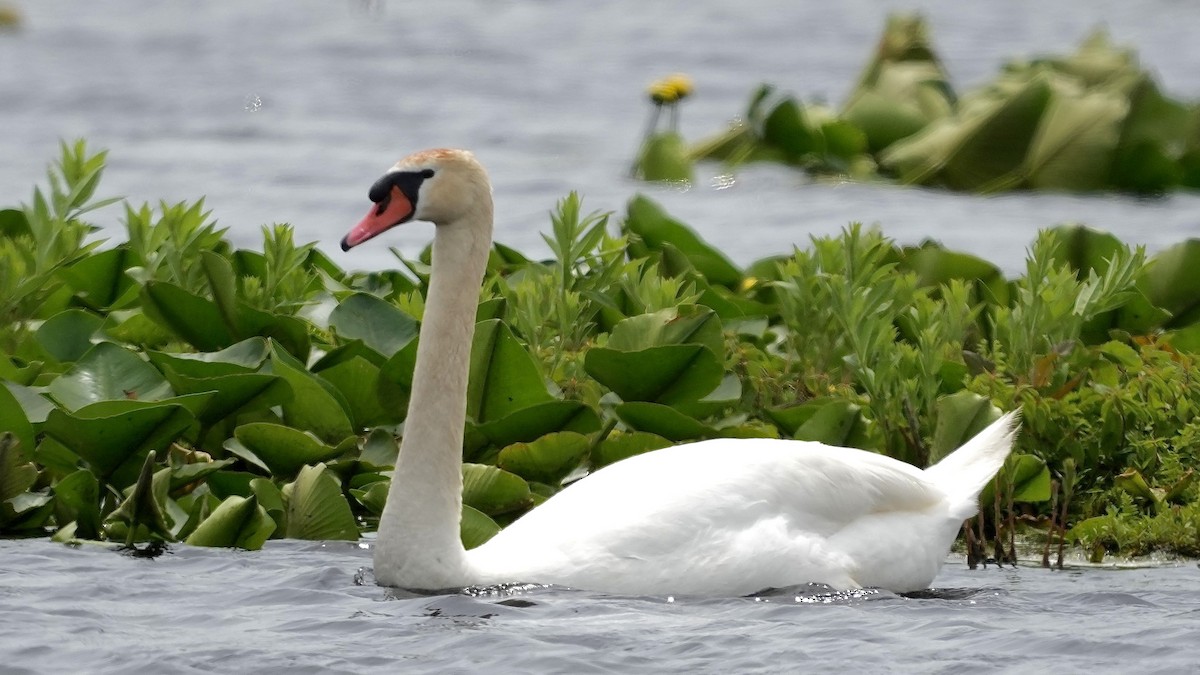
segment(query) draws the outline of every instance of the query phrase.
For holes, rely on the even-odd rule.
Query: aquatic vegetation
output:
[[[877,230],[857,226],[741,269],[647,197],[633,197],[617,229],[571,194],[550,213],[550,260],[536,261],[496,243],[476,310],[465,439],[463,541],[473,547],[589,470],[678,442],[717,437],[789,437],[866,448],[921,465],[935,461],[1010,408],[1023,408],[1024,425],[1015,454],[981,498],[984,512],[967,530],[974,554],[1008,558],[1017,530],[1047,531],[1046,551],[1074,541],[1097,553],[1160,550],[1195,555],[1200,402],[1197,243],[1188,241],[1149,258],[1108,235],[1075,226],[1044,231],[1030,247],[1024,275],[1009,281],[989,262],[936,245],[898,246]],[[5,535],[259,548],[269,538],[355,539],[376,527],[403,429],[426,290],[428,251],[388,272],[347,273],[311,244],[297,244],[288,225],[264,227],[262,251],[235,249],[200,202],[123,208],[128,240],[99,249],[86,215],[115,201],[94,199],[105,159],[81,143],[68,144],[29,204],[0,212],[0,382],[0,533]]]
[[[670,175],[659,173],[660,157],[644,150],[633,174],[650,180],[687,178],[692,160],[715,160],[732,167],[751,161],[778,161],[818,175],[846,176],[861,180],[881,179],[983,193],[1020,189],[1090,191],[1111,189],[1151,194],[1180,186],[1200,188],[1200,107],[1164,96],[1151,74],[1140,67],[1132,50],[1115,46],[1101,29],[1086,39],[1072,55],[1011,60],[992,82],[958,95],[934,50],[923,20],[918,16],[891,16],[872,56],[840,113],[817,104],[805,104],[764,84],[752,94],[745,113],[724,132],[687,148],[678,137],[671,137]],[[646,149],[659,136],[647,136]]]

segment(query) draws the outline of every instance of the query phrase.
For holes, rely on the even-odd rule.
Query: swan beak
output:
[[[399,187],[393,186],[386,197],[378,203],[374,205],[368,213],[341,241],[341,247],[344,252],[372,238],[393,227],[411,219],[414,213],[414,208],[411,202]]]

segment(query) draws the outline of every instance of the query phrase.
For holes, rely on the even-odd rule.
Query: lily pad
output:
[[[571,432],[560,432],[546,435],[528,443],[515,443],[500,450],[497,462],[497,467],[515,474],[527,480],[553,485],[560,484],[563,479],[576,468],[588,453],[590,442],[587,436]]]
[[[711,437],[719,435],[716,430],[670,407],[656,403],[642,402],[626,402],[615,407],[614,412],[621,421],[634,430],[652,433],[676,442]]]
[[[57,360],[66,363],[73,362],[81,358],[92,346],[91,338],[105,321],[101,317],[81,309],[68,309],[53,316],[42,324],[35,333],[35,337],[44,350]]]
[[[469,550],[485,543],[501,530],[500,526],[485,514],[465,504],[462,509],[462,516],[460,522],[460,538],[465,549]]]
[[[386,358],[391,357],[415,338],[418,332],[418,325],[416,320],[391,303],[368,293],[356,292],[344,298],[329,316],[329,325],[342,337],[360,340]]]
[[[299,361],[277,345],[273,345],[271,361],[273,372],[286,380],[293,390],[293,398],[283,405],[284,420],[290,426],[312,432],[327,443],[337,443],[355,433],[347,412],[348,404],[337,389],[307,371]]]
[[[478,464],[464,463],[462,468],[463,480],[463,503],[489,515],[497,515],[522,509],[530,505],[530,493],[528,484],[521,477],[493,466]]]
[[[281,425],[266,423],[251,423],[239,426],[235,431],[235,437],[258,458],[264,463],[272,475],[286,478],[296,475],[304,465],[313,465],[333,459],[344,453],[343,448],[327,445],[311,433]],[[231,452],[237,453],[236,449],[230,448]]]
[[[287,521],[286,538],[316,540],[357,540],[359,536],[357,525],[348,503],[343,495],[340,484],[324,464],[303,467],[294,482],[285,486],[284,492],[287,502]]]
[[[535,362],[525,346],[518,341],[508,326],[496,319],[477,323],[472,349],[467,406],[467,415],[480,424],[500,419],[518,410],[552,400]]]
[[[164,377],[152,366],[132,352],[111,342],[102,342],[95,345],[65,373],[49,384],[49,393],[68,410],[76,410],[94,402],[124,400],[155,401],[170,397],[174,394]]]
[[[667,345],[629,352],[606,348],[591,348],[585,356],[584,365],[586,372],[626,401],[651,401],[669,405],[674,402],[699,400],[718,387],[724,374],[724,369],[711,349],[697,344]]]
[[[595,448],[591,454],[590,463],[593,469],[597,469],[633,456],[673,445],[670,440],[656,434],[637,431],[613,434]]]
[[[247,498],[232,496],[222,502],[191,534],[186,540],[187,544],[198,546],[225,547],[234,547],[250,550],[259,550],[275,529],[276,525],[254,496]]]
[[[637,236],[637,242],[631,241],[629,247],[631,255],[644,258],[650,251],[661,250],[663,243],[669,243],[684,253],[692,264],[710,283],[733,288],[741,281],[742,273],[724,254],[703,240],[692,230],[682,223],[668,216],[660,206],[645,196],[640,195],[633,198],[628,205],[627,217],[623,227],[626,232]]]

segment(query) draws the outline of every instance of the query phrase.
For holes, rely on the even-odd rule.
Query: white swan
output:
[[[840,589],[875,586],[903,593],[927,587],[937,574],[964,519],[976,513],[978,495],[1009,455],[1017,421],[1016,413],[1007,414],[935,466],[924,470],[875,453],[802,441],[721,439],[685,444],[626,459],[574,483],[474,550],[465,551],[458,536],[461,513],[461,454],[470,351],[479,289],[491,242],[493,206],[487,173],[468,151],[432,150],[414,154],[397,163],[369,191],[375,206],[341,243],[345,250],[409,219],[426,220],[436,224],[431,273],[405,430],[374,553],[375,576],[382,585],[431,590],[514,582],[552,583],[581,589],[626,594],[744,595],[768,588],[818,581]]]

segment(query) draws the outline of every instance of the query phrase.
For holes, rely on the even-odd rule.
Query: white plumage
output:
[[[435,589],[514,582],[549,583],[597,591],[632,594],[741,595],[768,588],[815,582],[839,588],[878,587],[903,592],[926,588],[938,572],[964,519],[974,514],[979,493],[1000,468],[1011,448],[1018,414],[1007,414],[938,464],[925,470],[878,454],[808,442],[762,439],[718,439],[676,446],[625,459],[572,484],[473,551],[465,551],[457,537],[461,508],[461,453],[469,355],[477,296],[492,235],[491,189],[483,168],[466,151],[434,150],[402,159],[378,184],[393,189],[346,238],[346,249],[410,218],[436,223],[432,272],[404,436],[375,551],[375,574],[380,583],[414,589]],[[373,187],[372,199],[386,193]]]

